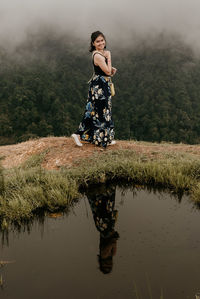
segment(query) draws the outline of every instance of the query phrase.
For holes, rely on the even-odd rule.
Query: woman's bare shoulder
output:
[[[102,53],[96,50],[92,52],[92,57],[96,54],[98,54],[104,57],[105,57]]]

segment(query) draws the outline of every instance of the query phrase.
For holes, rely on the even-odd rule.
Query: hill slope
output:
[[[2,166],[5,168],[10,168],[21,165],[23,163],[29,158],[36,154],[44,153],[44,156],[42,160],[42,167],[49,169],[58,169],[63,166],[66,167],[74,167],[80,160],[87,159],[87,157],[92,157],[92,155],[101,155],[101,153],[109,152],[119,150],[124,150],[128,149],[142,154],[146,154],[148,158],[159,156],[166,153],[189,153],[193,155],[200,155],[200,145],[173,144],[167,143],[158,144],[158,143],[139,142],[131,141],[123,141],[117,140],[116,145],[110,146],[105,150],[99,147],[86,143],[81,148],[75,145],[72,138],[64,137],[48,137],[28,141],[13,145],[0,146],[0,157],[5,157],[2,161]]]

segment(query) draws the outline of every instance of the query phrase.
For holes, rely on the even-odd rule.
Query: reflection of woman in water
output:
[[[114,210],[115,200],[115,187],[113,186],[108,188],[104,184],[99,188],[94,190],[86,193],[88,198],[93,215],[94,221],[97,229],[100,233],[99,260],[100,270],[105,274],[112,272],[113,261],[113,257],[116,253],[117,244],[117,240],[119,237],[119,235],[114,229],[115,224],[117,216],[117,210]]]

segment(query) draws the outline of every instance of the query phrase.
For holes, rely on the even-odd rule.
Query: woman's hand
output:
[[[104,52],[104,56],[108,59],[111,59],[111,52],[109,50],[105,50]]]
[[[117,69],[113,67],[112,66],[111,75],[112,76],[114,76],[117,71]]]

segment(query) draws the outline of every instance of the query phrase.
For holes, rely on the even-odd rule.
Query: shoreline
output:
[[[200,204],[200,145],[189,145],[165,143],[157,144],[144,142],[126,141],[117,141],[117,145],[109,146],[106,150],[98,148],[91,144],[85,144],[80,148],[74,145],[71,138],[61,137],[48,137],[24,142],[16,145],[0,146],[0,156],[6,157],[0,161],[2,165],[0,172],[0,224],[2,229],[8,229],[10,224],[28,220],[33,218],[35,212],[39,210],[54,212],[67,208],[72,202],[81,196],[80,188],[87,187],[92,184],[106,183],[112,181],[125,181],[145,185],[159,186],[171,190],[176,193],[181,192],[188,192],[192,200]],[[5,155],[7,151],[9,154]]]

